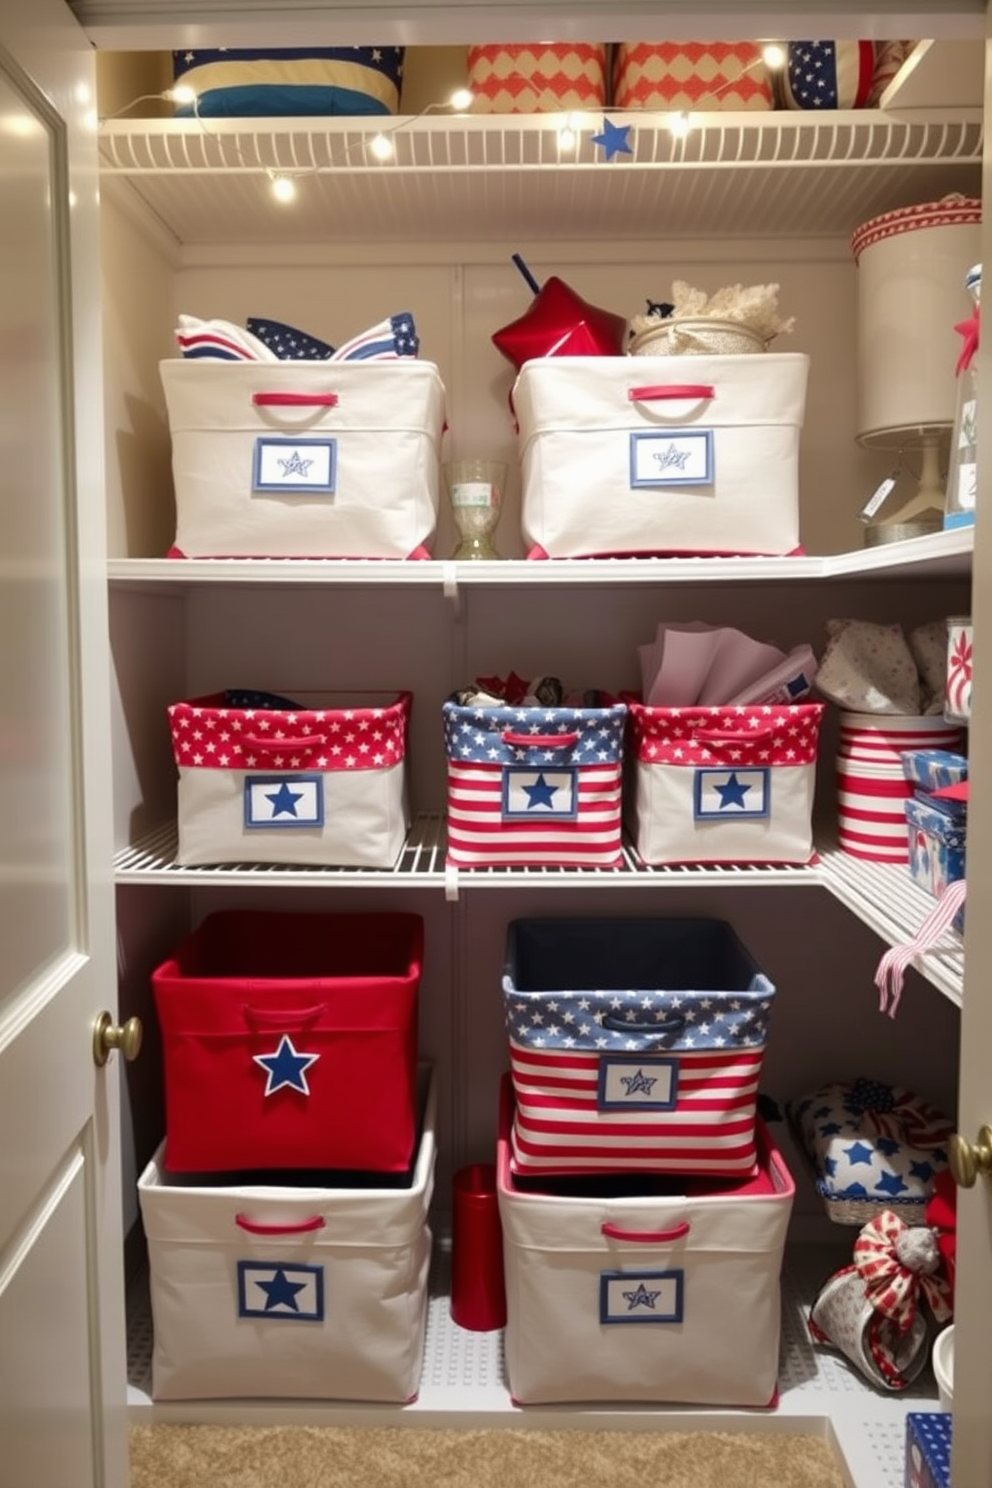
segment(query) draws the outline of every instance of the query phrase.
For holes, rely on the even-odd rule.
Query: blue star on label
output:
[[[612,160],[618,153],[634,154],[628,141],[631,125],[616,125],[604,116],[602,131],[598,134],[590,136],[592,143],[603,147],[606,160]]]
[[[574,819],[577,813],[578,793],[576,771],[573,767],[543,769],[524,766],[509,766],[504,769],[503,782],[502,816],[506,818],[545,816],[561,819]]]
[[[284,1319],[307,1322],[323,1322],[325,1313],[323,1267],[318,1265],[251,1261],[241,1260],[237,1264],[238,1317],[273,1320]]]
[[[311,828],[324,826],[323,776],[319,773],[294,772],[290,775],[246,775],[244,785],[244,826],[249,829],[262,828]]]
[[[623,1296],[631,1311],[640,1306],[646,1306],[654,1310],[657,1299],[660,1295],[660,1290],[647,1290],[642,1281],[634,1291],[624,1291]]]
[[[295,817],[297,813],[297,804],[302,798],[304,794],[300,791],[293,791],[287,782],[283,781],[276,792],[267,793],[267,798],[271,804],[273,817],[283,814],[287,814]]]
[[[298,475],[305,478],[314,462],[312,458],[303,459],[298,450],[294,450],[290,456],[277,459],[284,476]]]
[[[694,818],[698,820],[727,819],[732,817],[752,819],[768,817],[770,810],[770,771],[765,767],[732,769],[699,767],[695,772],[694,787]]]
[[[633,1095],[639,1093],[650,1095],[653,1088],[657,1081],[656,1077],[645,1076],[643,1070],[639,1069],[633,1076],[621,1076],[621,1082],[626,1088],[628,1095]]]
[[[600,1273],[600,1324],[623,1324],[662,1325],[682,1322],[684,1315],[684,1273],[680,1268],[667,1270],[630,1272],[606,1271]]]
[[[268,1077],[264,1094],[268,1096],[285,1087],[295,1089],[308,1096],[310,1091],[305,1072],[320,1058],[319,1054],[297,1052],[290,1036],[283,1034],[277,1048],[273,1053],[252,1056],[254,1062],[267,1071]]]

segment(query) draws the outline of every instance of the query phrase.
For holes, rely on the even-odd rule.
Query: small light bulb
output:
[[[690,131],[692,126],[691,115],[687,112],[681,111],[668,116],[667,127],[674,138],[685,138]]]
[[[566,150],[570,150],[575,147],[576,139],[576,134],[573,128],[569,126],[565,126],[558,131],[558,140],[560,148]]]
[[[369,144],[370,151],[376,159],[383,161],[393,158],[394,152],[394,146],[391,140],[384,135],[380,133],[372,138]]]
[[[271,180],[272,193],[277,200],[283,203],[288,203],[296,197],[296,187],[294,182],[290,177],[281,175],[274,175]]]
[[[182,106],[191,105],[196,101],[197,95],[195,89],[187,84],[179,84],[166,91],[164,97]]]
[[[451,96],[449,100],[449,106],[456,111],[463,112],[469,109],[473,101],[474,96],[470,89],[466,88],[458,88]]]
[[[785,66],[787,58],[786,50],[780,43],[769,43],[762,48],[762,57],[765,64],[770,70],[776,71],[780,70]]]

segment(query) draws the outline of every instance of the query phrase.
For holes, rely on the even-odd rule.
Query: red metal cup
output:
[[[487,1331],[503,1327],[506,1321],[506,1309],[502,1233],[498,1204],[495,1164],[473,1164],[457,1171],[453,1178],[453,1195],[450,1311],[453,1321],[463,1328],[474,1331]]]

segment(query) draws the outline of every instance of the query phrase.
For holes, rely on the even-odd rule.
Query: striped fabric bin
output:
[[[610,868],[621,866],[622,768],[626,706],[618,703],[605,707],[537,707],[469,706],[447,701],[442,708],[448,765],[447,860],[452,865],[466,867],[530,866]]]
[[[959,751],[964,743],[964,730],[939,716],[893,716],[841,713],[836,767],[838,800],[838,844],[844,851],[865,860],[909,864],[909,843],[904,803],[914,794],[914,784],[905,778],[901,756],[903,751],[931,748]]]
[[[775,989],[726,922],[707,918],[520,919],[509,924],[503,998],[515,1106],[511,1164],[515,1176],[645,1174],[746,1178],[754,1173],[757,1092]]]

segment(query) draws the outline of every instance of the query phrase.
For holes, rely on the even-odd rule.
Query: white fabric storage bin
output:
[[[510,1392],[517,1403],[622,1401],[768,1407],[776,1396],[781,1320],[780,1277],[785,1239],[795,1186],[763,1123],[759,1122],[759,1175],[744,1184],[691,1180],[650,1190],[650,1179],[638,1179],[644,1190],[635,1197],[575,1196],[578,1187],[515,1188],[510,1169],[511,1090],[504,1076],[497,1164],[498,1198],[502,1223],[507,1304],[505,1356]],[[632,1179],[619,1180],[629,1195]]]
[[[216,1180],[165,1174],[161,1148],[138,1179],[138,1194],[148,1246],[153,1331],[152,1394],[155,1400],[276,1397],[408,1402],[419,1390],[426,1326],[428,1278],[432,1241],[428,1220],[436,1156],[435,1096],[429,1070],[422,1067],[423,1123],[409,1187],[310,1187],[270,1184],[220,1186]]]
[[[765,352],[763,356],[635,357],[550,357],[525,363],[512,390],[522,471],[522,529],[531,557],[587,557],[620,554],[788,554],[799,546],[798,493],[799,438],[805,410],[808,356]]]
[[[406,746],[413,694],[329,693],[304,694],[297,710],[232,705],[224,692],[174,703],[168,710],[177,774],[177,862],[185,866],[255,862],[391,869],[402,852],[410,820],[406,772]]]
[[[435,365],[414,358],[378,362],[222,362],[177,358],[159,363],[171,431],[176,510],[175,556],[192,557],[334,557],[399,559],[425,557],[436,527],[440,484],[440,448],[445,412],[445,393]]]

